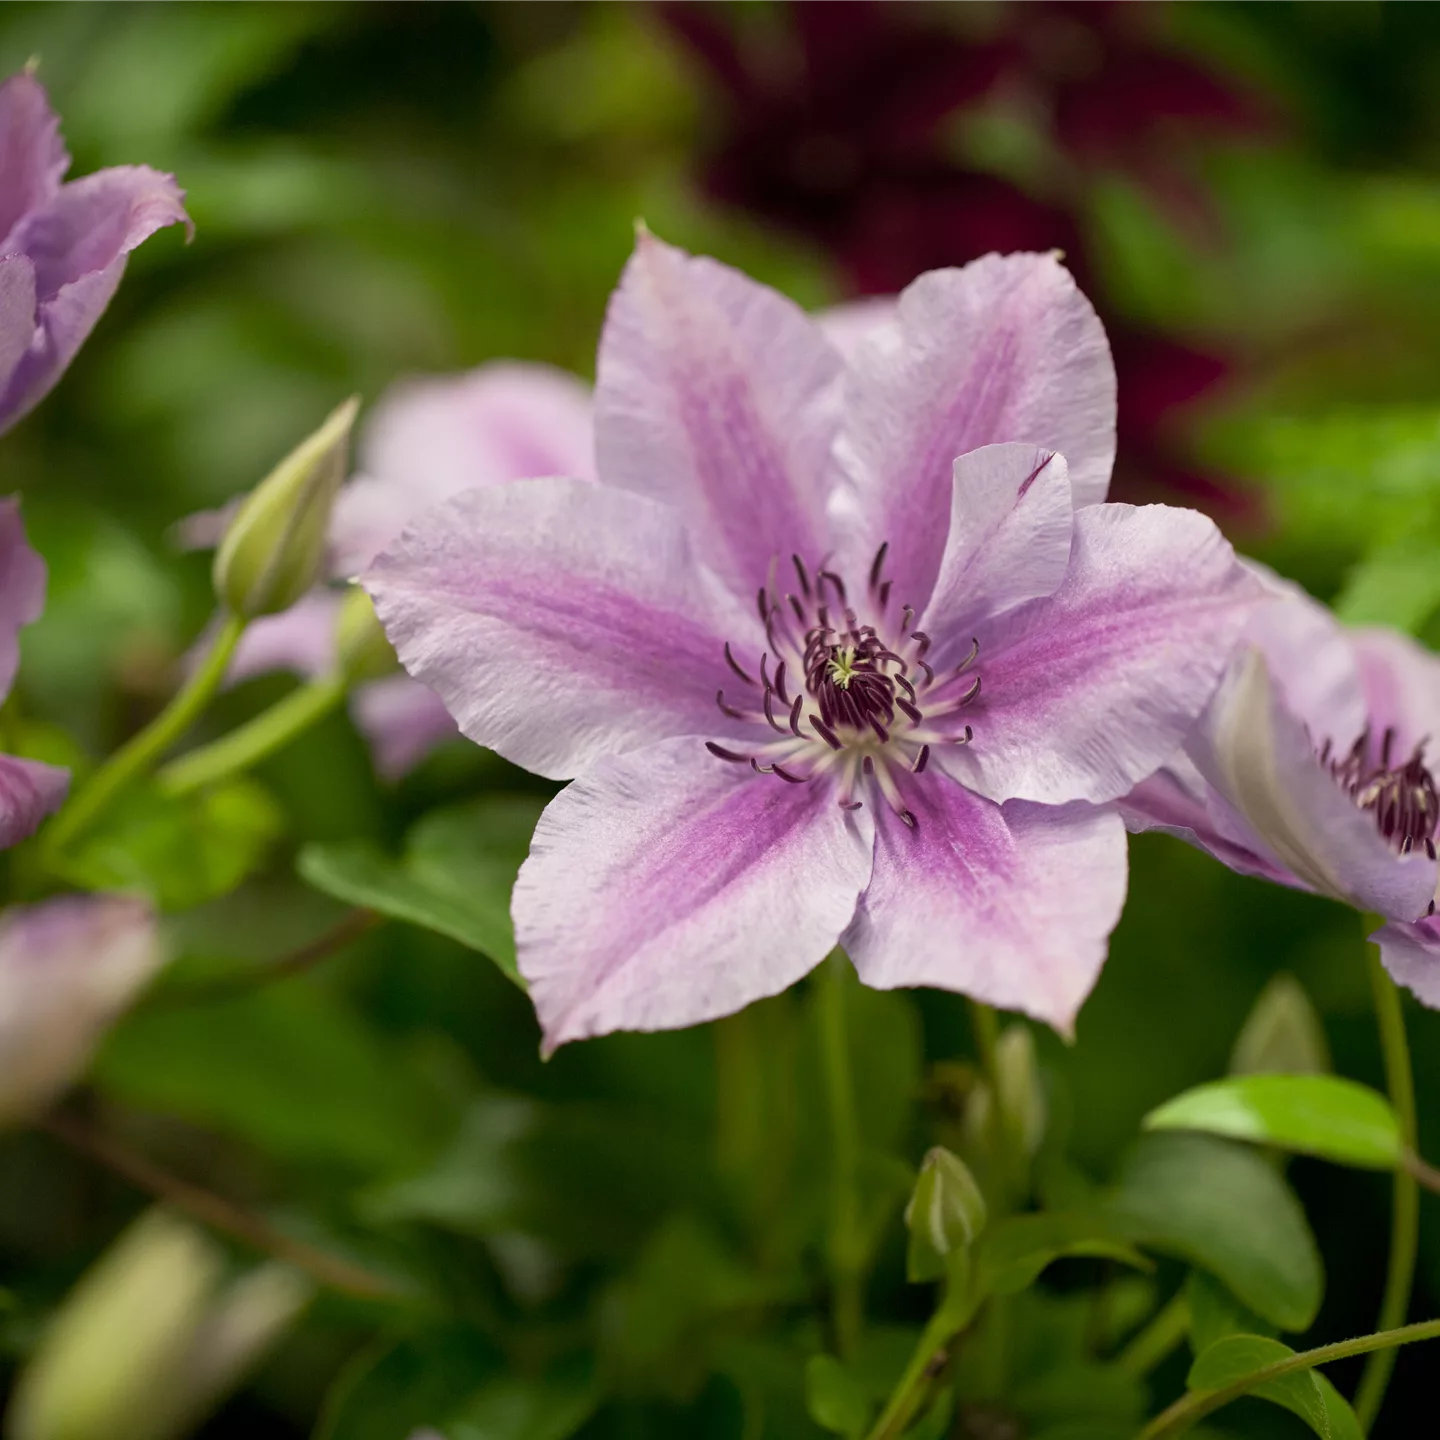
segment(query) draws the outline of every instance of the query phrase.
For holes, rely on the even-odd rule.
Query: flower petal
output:
[[[30,347],[36,332],[36,305],[34,267],[28,258],[23,256],[0,257],[0,393],[4,390],[10,378]]]
[[[875,296],[843,303],[814,313],[813,318],[829,341],[848,363],[852,361],[860,346],[896,324],[898,298],[894,296]]]
[[[824,529],[827,463],[837,423],[842,360],[809,316],[787,299],[715,260],[688,255],[642,232],[608,311],[597,364],[596,435],[600,475],[605,482],[678,505],[710,564],[741,595],[752,596],[765,581],[772,559],[796,553],[817,562],[829,548]]]
[[[8,1122],[32,1112],[49,1101],[83,1069],[100,1035],[164,961],[154,915],[142,900],[118,895],[65,896],[28,907],[11,907],[0,918],[0,1118]]]
[[[1019,798],[1055,804],[1081,799],[1100,804],[1118,798],[1171,757],[1210,698],[1255,602],[1257,586],[1211,521],[1195,512],[1159,506],[1104,505],[1076,511],[1070,567],[1054,597],[1022,607],[979,628],[982,694],[964,716],[974,727],[973,744],[937,750],[936,758],[967,785],[998,802]]]
[[[923,611],[940,568],[955,457],[998,442],[1024,442],[1065,454],[1077,507],[1104,500],[1115,452],[1115,378],[1109,348],[1095,312],[1053,255],[986,256],[961,269],[938,270],[919,277],[899,298],[898,325],[857,348],[847,377],[844,426],[834,453],[863,525],[848,563],[864,565],[882,542],[891,544],[889,567],[897,599]]]
[[[1392,921],[1367,938],[1379,946],[1382,962],[1394,980],[1408,989],[1425,1005],[1440,1010],[1440,916],[1433,916],[1411,923]]]
[[[562,792],[543,813],[513,895],[518,959],[544,1029],[547,1052],[571,1040],[613,1031],[671,1029],[716,1018],[788,987],[824,958],[846,926],[871,872],[871,838],[863,811],[858,824],[835,804],[832,794],[820,784],[791,784],[713,759],[696,738],[680,738],[632,755],[607,759]]]
[[[343,596],[337,590],[321,588],[307,593],[288,610],[256,620],[247,627],[227,674],[228,681],[234,683],[277,670],[288,670],[313,679],[332,671],[336,662],[335,631]]]
[[[51,108],[44,87],[29,73],[20,73],[0,84],[0,241],[10,237],[17,223],[28,213],[52,201],[71,162],[60,134],[59,119]],[[2,247],[7,253],[15,247],[7,244]]]
[[[369,743],[379,776],[394,782],[421,761],[436,746],[459,735],[455,721],[437,694],[407,675],[399,674],[361,685],[355,692],[350,705],[356,724]]]
[[[1379,835],[1373,816],[1359,809],[1315,756],[1311,736],[1279,698],[1260,652],[1251,649],[1231,671],[1190,748],[1199,768],[1285,868],[1313,890],[1405,922],[1423,914],[1436,886],[1436,863],[1419,852],[1398,856]]]
[[[439,694],[465,734],[526,768],[560,780],[575,775],[602,756],[677,734],[735,734],[741,722],[727,721],[714,703],[718,686],[738,683],[723,661],[724,643],[738,640],[751,665],[758,663],[760,628],[755,612],[743,613],[693,557],[690,540],[676,512],[647,498],[581,481],[530,480],[472,490],[426,512],[363,578],[405,669]]]
[[[1073,525],[1073,509],[1066,462],[1063,456],[1022,443],[988,446],[955,460],[949,532],[938,578],[922,624],[936,645],[932,664],[939,670],[954,664],[969,650],[973,633],[982,622],[1005,613],[1023,602],[1052,595],[1062,582],[1069,566]]]
[[[47,577],[46,563],[30,545],[25,534],[18,496],[0,500],[0,700],[9,694],[19,663],[19,630],[38,619],[43,610]]]
[[[0,849],[8,848],[29,837],[47,816],[59,808],[68,793],[70,775],[67,770],[34,760],[0,754]]]
[[[12,240],[35,263],[39,329],[0,397],[0,426],[10,425],[38,402],[58,379],[104,311],[120,281],[128,253],[160,228],[189,219],[183,208],[183,194],[171,177],[141,165],[106,169],[62,187],[49,203],[17,224]]]
[[[1427,754],[1432,770],[1440,760],[1440,658],[1407,636],[1389,630],[1367,629],[1351,632],[1349,637],[1359,668],[1371,730],[1377,741],[1389,728],[1396,730],[1392,754],[1399,760],[1428,738]]]
[[[359,448],[359,475],[342,490],[332,516],[331,535],[338,574],[351,575],[365,566],[419,511],[467,488],[526,478],[561,477],[593,480],[596,471],[590,390],[577,377],[549,365],[496,361],[459,376],[403,381],[386,392],[367,424]]]
[[[883,805],[877,813],[874,873],[843,943],[864,983],[880,989],[931,985],[1043,1020],[1068,1035],[1078,1010],[1097,978],[1125,898],[1127,871],[1125,828],[1113,810],[1082,805],[1042,806],[1015,801],[999,807],[941,775],[896,777],[901,795],[918,822],[912,830]]]

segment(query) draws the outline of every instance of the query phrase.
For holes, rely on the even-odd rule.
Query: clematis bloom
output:
[[[380,402],[361,434],[359,471],[340,492],[331,515],[329,571],[336,577],[351,577],[399,534],[411,516],[471,485],[499,483],[537,472],[588,476],[594,471],[589,389],[573,375],[547,365],[495,361],[460,376],[407,381],[393,388]],[[416,764],[432,747],[456,733],[453,720],[433,692],[401,672],[358,685],[351,700],[356,723],[369,741],[380,774],[394,779]],[[261,619],[247,629],[229,675],[235,681],[279,669],[317,678],[334,670],[341,591],[321,586],[284,613]],[[189,544],[214,545],[224,533],[227,511],[192,517],[182,532]]]
[[[1112,802],[1166,759],[1209,699],[1250,606],[1253,584],[1211,522],[1189,510],[1103,505],[1114,449],[1114,375],[1100,322],[1054,256],[997,256],[920,277],[846,362],[813,319],[787,300],[712,259],[693,258],[643,233],[609,309],[599,355],[595,434],[600,484],[550,477],[470,490],[423,514],[362,578],[404,666],[441,696],[467,736],[548,777],[575,780],[544,812],[513,897],[518,954],[550,1048],[588,1034],[692,1025],[786,988],[842,943],[867,984],[951,988],[1069,1029],[1099,969],[1126,890],[1125,839]]]
[[[129,253],[157,230],[180,221],[190,226],[174,177],[140,165],[114,167],[62,184],[70,162],[44,89],[28,71],[0,83],[0,256],[0,433],[15,423],[49,392],[91,331],[119,286]]]
[[[1133,830],[1158,829],[1185,839],[1238,871],[1338,899],[1388,920],[1374,938],[1392,975],[1429,1005],[1440,1006],[1440,921],[1434,916],[1437,884],[1436,837],[1440,800],[1433,772],[1434,740],[1440,733],[1440,659],[1405,636],[1379,629],[1347,630],[1299,588],[1271,579],[1271,601],[1256,609],[1243,644],[1208,710],[1181,753],[1122,802],[1127,822]]]

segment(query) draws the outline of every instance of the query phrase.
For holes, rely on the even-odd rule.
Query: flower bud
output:
[[[140,1218],[75,1286],[58,1311],[18,1383],[7,1420],[8,1440],[112,1440],[120,1416],[125,1440],[177,1440],[228,1390],[310,1297],[310,1284],[287,1267],[268,1263],[224,1288],[225,1254],[201,1229],[158,1207]]]
[[[339,613],[335,633],[335,648],[340,672],[348,683],[355,684],[380,678],[398,669],[398,659],[376,615],[369,595],[356,584],[346,594]]]
[[[235,615],[248,619],[285,610],[323,577],[330,512],[347,470],[349,436],[358,408],[358,399],[353,397],[336,409],[321,427],[294,449],[241,503],[216,552],[213,571],[215,589],[222,603]]]
[[[1010,1153],[1028,1159],[1034,1156],[1043,1138],[1047,1119],[1044,1095],[1039,1073],[1032,1030],[1024,1024],[1012,1024],[1001,1034],[995,1048],[995,1075],[1001,1120]]]
[[[954,1269],[956,1260],[964,1261],[970,1246],[986,1224],[987,1212],[984,1198],[969,1168],[953,1153],[939,1146],[927,1151],[913,1194],[905,1210],[905,1222],[910,1233],[906,1272],[912,1281],[933,1280]]]
[[[1299,980],[1284,972],[1275,975],[1259,994],[1233,1046],[1229,1069],[1232,1075],[1269,1074],[1328,1074],[1331,1068],[1322,1022]]]
[[[116,895],[65,896],[29,907],[11,907],[0,916],[0,1123],[17,1120],[45,1106],[83,1070],[99,1037],[161,965],[165,956],[152,910],[140,899]]]

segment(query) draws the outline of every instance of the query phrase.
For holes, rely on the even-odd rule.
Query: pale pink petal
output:
[[[676,734],[734,734],[739,722],[727,721],[716,706],[717,689],[741,684],[722,658],[725,642],[738,642],[741,663],[759,664],[759,616],[742,610],[698,563],[676,511],[641,496],[581,481],[537,480],[471,490],[425,513],[362,579],[405,669],[440,695],[466,735],[530,770],[555,778],[570,778],[601,757]]]
[[[36,332],[36,301],[34,268],[32,262],[25,256],[0,256],[0,394],[29,348]]]
[[[45,563],[26,540],[18,496],[0,500],[0,701],[8,694],[14,680],[19,661],[19,630],[39,618],[44,606],[47,575]]]
[[[1419,742],[1430,740],[1425,752],[1433,769],[1440,760],[1440,657],[1407,636],[1389,630],[1365,629],[1351,632],[1349,637],[1359,666],[1370,726],[1377,743],[1389,728],[1395,731],[1392,754],[1396,763],[1409,754]]]
[[[1315,756],[1312,736],[1279,698],[1260,652],[1250,649],[1232,668],[1188,748],[1200,771],[1246,825],[1243,836],[1224,823],[1223,813],[1212,807],[1222,833],[1254,849],[1258,846],[1309,888],[1394,919],[1409,921],[1423,914],[1435,889],[1437,864],[1418,850],[1407,856],[1397,855],[1379,834],[1373,815],[1360,809]]]
[[[28,214],[53,199],[71,162],[60,134],[59,119],[51,108],[44,88],[30,73],[20,73],[0,84],[0,243],[10,237],[17,223]],[[15,248],[12,244],[0,244],[0,248],[8,252]]]
[[[942,774],[900,775],[899,794],[917,822],[911,829],[886,806],[877,807],[874,873],[843,943],[864,983],[874,987],[933,986],[1033,1016],[1067,1035],[1103,964],[1127,889],[1125,826],[1112,810],[1081,805],[1041,806],[1014,800],[1002,807],[968,791]]]
[[[845,928],[870,874],[872,841],[865,810],[849,817],[821,784],[792,784],[713,759],[698,738],[686,737],[602,762],[560,794],[543,814],[515,888],[513,905],[519,962],[544,1029],[546,1048],[609,1031],[669,1029],[714,1019],[788,987],[824,958]]]
[[[898,300],[895,296],[865,298],[836,305],[814,313],[813,318],[829,341],[847,362],[851,362],[862,344],[875,338],[883,331],[896,323]]]
[[[1029,445],[1008,444],[985,447],[955,461],[948,539],[934,591],[923,616],[923,629],[936,644],[931,663],[938,669],[955,664],[970,649],[973,633],[983,623],[1027,601],[1053,595],[1069,568],[1073,525],[1073,509],[1065,458]]]
[[[751,596],[765,583],[771,562],[797,552],[814,563],[830,549],[825,530],[826,468],[837,422],[842,361],[811,319],[789,300],[712,259],[692,257],[643,232],[609,307],[598,360],[596,431],[600,475],[606,482],[679,506],[706,560],[740,595]]]
[[[1033,602],[978,628],[981,694],[963,714],[974,728],[973,744],[938,749],[935,758],[966,784],[997,802],[1017,798],[1056,804],[1079,799],[1097,803],[1117,799],[1172,756],[1211,697],[1256,600],[1257,587],[1211,521],[1196,512],[1161,506],[1106,505],[1077,510],[1070,568],[1052,599]],[[955,685],[971,683],[968,671]]]
[[[101,1034],[163,963],[164,955],[153,914],[144,901],[119,895],[64,896],[29,907],[12,907],[0,915],[0,1120],[12,1121],[42,1108],[83,1070]]]
[[[417,764],[436,746],[459,735],[456,723],[437,694],[407,675],[398,674],[362,685],[352,695],[351,708],[356,724],[369,743],[379,776],[393,782]]]
[[[70,776],[67,770],[34,760],[0,754],[0,849],[6,849],[31,836],[45,818],[59,808],[68,793]]]
[[[119,283],[128,253],[159,229],[188,219],[183,207],[183,194],[171,177],[139,165],[107,169],[66,185],[45,205],[19,222],[10,241],[34,263],[38,301],[38,328],[29,349],[15,369],[0,399],[0,426],[9,425],[35,405],[56,382],[102,314]]]
[[[338,590],[318,589],[307,593],[287,611],[252,622],[246,629],[227,675],[228,680],[233,683],[277,670],[291,671],[310,678],[317,678],[331,672],[335,665],[335,629],[343,598]]]
[[[517,479],[555,477],[592,479],[596,476],[590,390],[578,378],[552,366],[515,362],[495,362],[458,376],[403,381],[388,390],[366,424],[358,449],[360,474],[345,487],[336,503],[331,530],[337,573],[350,575],[362,568],[422,510],[465,489]]]
[[[1382,961],[1394,980],[1411,991],[1421,1002],[1430,1007],[1440,1009],[1440,916],[1432,916],[1413,923],[1391,922],[1368,938],[1379,947]]]
[[[1022,442],[1065,454],[1077,507],[1105,499],[1115,447],[1115,375],[1101,322],[1062,265],[1051,255],[985,256],[962,269],[931,271],[911,284],[899,299],[898,323],[857,348],[846,380],[845,421],[834,453],[863,526],[842,557],[851,567],[865,563],[883,541],[888,543],[896,600],[923,610],[941,565],[954,459],[991,443]]]

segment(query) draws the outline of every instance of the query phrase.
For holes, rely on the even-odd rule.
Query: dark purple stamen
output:
[[[928,744],[922,746],[912,766],[912,773],[917,774],[923,773],[927,765],[930,753],[930,747]]]
[[[756,684],[754,680],[739,664],[734,657],[728,641],[724,647],[725,658],[728,665],[737,676],[748,684]]]
[[[790,702],[785,685],[786,662],[782,660],[777,667],[774,683],[774,688],[781,703],[788,706]]]
[[[710,753],[718,758],[728,762],[744,764],[751,763],[751,757],[734,752],[720,746],[714,742],[706,741],[705,746]]]
[[[1371,733],[1367,727],[1343,758],[1332,758],[1332,745],[1327,739],[1318,756],[1340,786],[1360,808],[1373,814],[1379,834],[1402,855],[1409,855],[1417,844],[1423,844],[1427,857],[1436,858],[1435,835],[1440,816],[1440,792],[1422,757],[1427,740],[1422,739],[1402,766],[1392,767],[1391,756],[1396,736],[1393,726],[1384,730],[1378,749],[1377,763],[1371,763]]]
[[[880,584],[885,560],[888,550],[888,541],[882,543],[876,553],[870,571],[869,580],[871,591],[877,589]]]
[[[789,719],[790,728],[795,736],[800,737],[801,733],[799,726],[799,720],[803,707],[804,700],[803,696],[797,696],[791,709]]]
[[[721,711],[732,718],[739,719],[745,718],[742,712],[729,705],[725,700],[723,690],[717,690],[716,697],[716,702]]]
[[[810,722],[813,729],[836,751],[843,749],[841,742],[832,730],[821,720],[811,715]]]
[[[811,583],[806,568],[798,554],[792,554],[792,560],[802,590],[807,600],[811,595]]]

